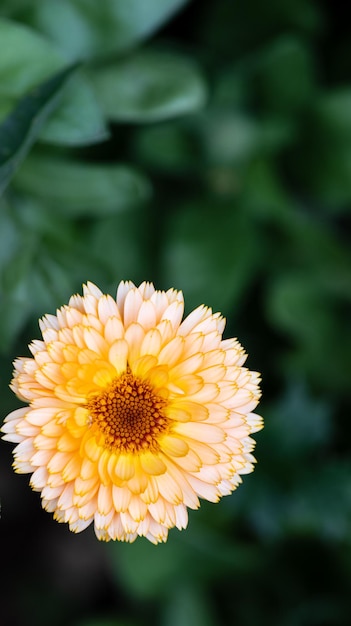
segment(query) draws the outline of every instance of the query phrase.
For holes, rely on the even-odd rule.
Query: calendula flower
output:
[[[199,508],[199,497],[214,502],[233,491],[241,481],[241,475],[252,471],[254,459],[251,453],[255,442],[248,436],[262,427],[262,419],[252,412],[259,401],[259,375],[243,367],[247,355],[236,339],[222,339],[225,321],[221,315],[204,306],[198,307],[183,320],[183,296],[179,290],[156,291],[152,284],[143,282],[138,288],[131,282],[120,282],[116,299],[102,293],[92,282],[84,286],[84,296],[76,295],[54,315],[46,315],[40,322],[43,340],[34,340],[29,347],[34,358],[17,358],[11,388],[28,406],[16,410],[7,416],[3,425],[4,439],[18,444],[14,450],[14,470],[20,473],[31,473],[30,484],[34,490],[41,492],[42,504],[60,522],[67,522],[72,531],[80,532],[93,522],[98,539],[132,541],[138,536],[144,536],[154,543],[166,541],[169,529],[175,526],[180,529],[187,527],[187,508]]]

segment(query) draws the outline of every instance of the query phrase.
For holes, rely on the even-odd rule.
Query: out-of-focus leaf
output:
[[[23,195],[15,194],[13,190],[11,197],[11,203],[10,210],[12,214],[16,214],[17,222],[20,223],[22,230],[34,233],[41,237],[50,238],[58,244],[62,251],[68,243],[75,240],[76,236],[73,226],[72,220],[67,219],[58,212],[51,211],[45,204],[40,202],[27,194]]]
[[[294,155],[294,163],[293,167],[304,186],[309,192],[316,196],[323,207],[332,213],[338,214],[350,211],[351,190],[351,90],[348,86],[344,88],[328,92],[320,96],[311,110],[304,131],[304,138],[298,150]]]
[[[277,115],[284,114],[295,114],[315,95],[314,72],[311,54],[307,47],[301,40],[290,37],[282,37],[274,42],[260,60],[258,64],[258,74],[255,78],[260,95],[260,99],[266,108]]]
[[[50,42],[27,27],[11,21],[0,19],[0,38],[1,44],[0,67],[0,95],[15,98],[19,98],[36,85],[42,82],[67,64],[67,60],[60,54]]]
[[[95,223],[91,232],[91,240],[89,244],[89,249],[101,263],[113,282],[114,290],[119,280],[129,279],[139,283],[153,275],[153,261],[149,252],[154,248],[154,236],[150,213],[146,208],[141,208],[121,212],[111,217],[107,217]]]
[[[319,6],[309,0],[285,0],[281,2],[271,2],[263,3],[258,0],[237,0],[233,2],[209,3],[206,7],[206,19],[202,21],[202,43],[223,58],[232,58],[242,60],[247,55],[251,60],[254,55],[260,56],[262,47],[276,35],[286,32],[297,32],[305,37],[321,30],[323,23],[323,13]]]
[[[351,348],[351,338],[348,331],[351,307],[346,297],[337,297],[328,290],[323,287],[317,274],[305,272],[301,273],[284,274],[274,282],[267,295],[267,313],[271,323],[289,336],[293,342],[291,350],[286,355],[285,367],[291,372],[298,371],[306,375],[317,384],[322,382],[325,389],[343,390],[351,376],[351,365],[349,356]],[[337,318],[339,323],[334,323]]]
[[[192,127],[187,128],[184,123],[184,119],[174,120],[160,124],[150,125],[140,128],[135,139],[134,148],[139,158],[148,168],[152,168],[161,172],[166,172],[170,175],[177,175],[181,172],[184,176],[191,177],[201,166],[201,159],[202,155],[199,138]]]
[[[206,85],[200,72],[192,60],[174,53],[169,53],[148,49],[127,57],[111,65],[99,67],[91,75],[99,100],[107,116],[116,121],[143,122],[157,121],[192,112],[203,106],[206,98]]]
[[[247,116],[237,113],[220,111],[217,113],[207,117],[203,121],[203,136],[205,153],[210,163],[223,164],[231,164],[236,165],[246,161],[255,154],[260,147],[261,143],[260,129],[257,123],[252,119]]]
[[[153,599],[163,600],[168,597],[170,588],[175,588],[180,582],[178,572],[182,571],[182,582],[190,587],[195,579],[199,585],[205,585],[212,577],[214,571],[221,573],[234,572],[241,573],[249,571],[257,564],[256,553],[255,549],[250,546],[237,544],[219,535],[211,529],[205,530],[192,519],[192,525],[180,535],[178,530],[172,530],[167,542],[156,547],[142,538],[131,545],[125,544],[113,544],[109,552],[114,573],[119,583],[128,593],[136,598]]]
[[[207,594],[204,594],[204,590],[195,584],[179,583],[175,588],[173,593],[163,610],[162,626],[216,626],[217,622],[212,614],[212,608]]]
[[[273,457],[273,463],[278,458],[291,461],[291,457],[307,454],[327,445],[332,436],[331,408],[324,398],[313,398],[302,383],[290,382],[289,386],[277,404],[270,411],[270,421],[267,436],[270,453]]]
[[[35,28],[42,31],[58,44],[61,49],[75,59],[79,59],[104,56],[109,53],[126,51],[145,38],[151,35],[178,10],[186,4],[187,0],[127,0],[101,0],[97,3],[93,0],[62,0],[58,3],[54,0],[47,0],[43,2],[38,2],[31,10],[28,18]]]
[[[351,140],[351,87],[345,88],[329,92],[320,97],[316,106],[316,112],[319,122],[324,125],[324,130],[329,139],[339,140],[343,144],[347,143],[348,145]]]
[[[201,304],[206,296],[206,303],[228,315],[234,305],[237,309],[241,299],[250,285],[256,265],[259,261],[260,249],[256,231],[247,215],[240,206],[233,203],[224,203],[216,198],[211,201],[197,202],[180,207],[169,219],[164,237],[163,256],[161,263],[163,274],[171,284],[182,288],[186,294],[187,303],[191,307]]]
[[[110,554],[112,566],[117,579],[122,586],[135,597],[148,598],[159,597],[164,594],[167,587],[174,582],[177,572],[183,570],[186,560],[186,552],[180,542],[172,535],[172,540],[155,548],[153,545],[142,539],[130,545],[113,545]]]
[[[275,322],[281,326],[288,329],[295,335],[299,336],[300,341],[305,341],[317,343],[321,337],[325,337],[330,323],[330,308],[326,306],[325,296],[321,290],[319,284],[311,284],[311,276],[302,273],[284,274],[277,280],[273,289],[270,294],[270,311]]]
[[[24,96],[27,92],[52,75],[61,68],[67,65],[66,56],[59,51],[52,43],[25,26],[9,21],[0,19],[0,39],[2,46],[2,53],[0,59],[0,121],[5,118],[15,106],[20,97]],[[44,125],[39,136],[53,143],[67,145],[82,145],[100,140],[108,134],[101,111],[98,105],[94,94],[86,79],[81,75],[69,81],[63,90],[59,105],[54,113]]]
[[[18,227],[11,212],[10,208],[3,199],[0,202],[0,281],[4,265],[9,261],[20,244],[20,235],[18,231]]]
[[[317,467],[310,467],[304,474],[304,485],[296,485],[295,492],[288,502],[286,517],[286,524],[288,531],[299,534],[320,535],[329,540],[348,540],[351,528],[351,468],[348,463],[331,461],[330,463]]]
[[[37,243],[37,239],[36,235],[29,233],[28,234],[18,229],[17,236],[17,241],[14,241],[12,232],[12,239],[14,246],[12,253],[2,260],[0,275],[0,352],[5,353],[9,350],[17,334],[21,330],[29,315],[31,310],[32,304],[30,293],[30,276]],[[6,230],[1,234],[1,238],[6,236]],[[4,211],[4,205],[0,208]]]
[[[140,174],[127,166],[107,164],[91,164],[70,160],[65,160],[44,154],[31,156],[18,173],[15,183],[17,188],[46,202],[49,207],[56,208],[62,213],[67,213],[71,215],[91,215],[95,216],[111,214],[139,204],[147,199],[150,193],[150,187],[146,179]]]
[[[63,91],[59,106],[53,115],[47,121],[40,135],[41,140],[57,145],[78,146],[94,143],[104,140],[108,137],[108,132],[101,109],[98,104],[95,95],[88,82],[83,76],[77,75],[68,82]]]
[[[61,71],[40,85],[26,96],[21,99],[15,108],[0,126],[0,194],[4,190],[38,136],[44,123],[58,104],[58,98],[67,80],[75,70],[77,66],[73,65]]]
[[[274,163],[270,160],[261,156],[252,161],[246,171],[243,183],[243,203],[246,208],[253,216],[258,217],[263,221],[273,219],[276,224],[285,223],[294,207],[291,207],[292,200],[287,191],[283,186]]]

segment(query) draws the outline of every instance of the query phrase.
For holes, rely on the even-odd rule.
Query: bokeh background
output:
[[[14,356],[27,355],[27,343],[39,335],[37,318],[63,304],[89,279],[113,294],[120,279],[151,280],[159,288],[184,290],[187,312],[203,302],[227,317],[226,337],[237,336],[249,353],[248,367],[262,372],[264,430],[257,435],[257,468],[234,494],[191,514],[187,531],[171,530],[167,544],[155,546],[140,538],[135,544],[98,543],[91,528],[76,536],[41,509],[39,495],[29,490],[28,477],[13,474],[11,444],[1,443],[1,623],[5,626],[283,626],[348,626],[351,622],[351,447],[350,443],[351,321],[351,41],[346,3],[303,0],[4,0],[0,3],[0,298],[1,410],[2,416],[21,405],[8,389]]]

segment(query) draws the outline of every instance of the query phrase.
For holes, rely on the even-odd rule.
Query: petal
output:
[[[135,468],[132,456],[127,454],[121,454],[119,457],[115,467],[115,472],[118,477],[123,480],[128,480],[133,477],[135,472]]]
[[[108,357],[110,362],[114,367],[118,375],[119,375],[126,371],[127,366],[128,352],[128,343],[123,339],[119,339],[113,343],[109,350]]]
[[[156,475],[161,475],[166,471],[166,467],[164,463],[160,457],[150,452],[147,452],[140,455],[140,463],[142,468],[147,474]]]
[[[221,428],[215,425],[201,422],[194,422],[180,423],[180,422],[175,425],[174,430],[178,435],[196,440],[205,443],[215,444],[224,441],[226,437],[225,431]]]
[[[137,322],[139,310],[143,303],[143,299],[141,293],[136,289],[132,289],[127,293],[124,304],[124,313],[123,320],[126,329],[132,322]]]
[[[100,321],[105,325],[110,318],[120,319],[120,315],[118,307],[116,301],[109,295],[102,295],[98,302],[98,308],[97,310]]]
[[[156,324],[156,310],[154,304],[149,300],[143,302],[138,312],[137,319],[136,321],[140,323],[144,328],[148,330],[154,328]]]
[[[163,452],[168,455],[177,457],[181,457],[186,455],[189,449],[189,445],[187,444],[185,440],[180,437],[170,435],[166,435],[162,440],[160,445]]]

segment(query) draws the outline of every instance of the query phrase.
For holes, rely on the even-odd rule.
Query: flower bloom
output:
[[[166,541],[169,527],[187,527],[187,508],[199,508],[199,497],[214,502],[231,493],[241,482],[241,475],[252,471],[254,459],[251,453],[255,443],[249,435],[262,427],[262,419],[252,412],[259,401],[259,375],[242,366],[247,356],[236,339],[222,339],[225,321],[221,315],[201,305],[183,320],[183,296],[179,290],[156,291],[152,284],[143,282],[138,288],[131,282],[120,282],[116,299],[102,293],[92,282],[84,286],[84,296],[76,295],[54,315],[46,315],[40,322],[43,340],[34,340],[29,347],[34,358],[17,358],[11,387],[18,397],[30,405],[8,414],[2,429],[5,439],[17,444],[14,450],[14,470],[20,473],[32,473],[30,483],[33,489],[41,492],[42,504],[60,522],[67,522],[72,531],[80,532],[93,522],[98,539],[132,541],[138,536],[144,536],[154,543]]]

